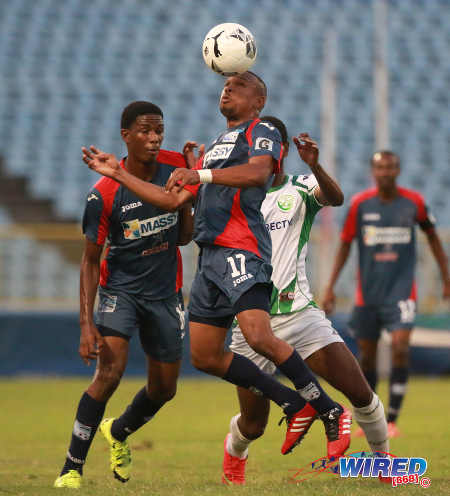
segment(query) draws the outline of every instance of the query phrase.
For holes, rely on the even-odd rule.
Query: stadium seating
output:
[[[369,159],[375,148],[374,103],[374,3],[361,0],[317,0],[313,5],[307,0],[262,0],[256,3],[228,0],[225,13],[223,0],[196,0],[150,0],[146,1],[96,0],[12,0],[5,9],[0,10],[0,152],[10,173],[30,177],[34,196],[53,199],[61,215],[68,219],[80,219],[86,193],[98,177],[81,162],[80,146],[92,144],[119,155],[126,153],[118,132],[121,109],[132,100],[145,99],[158,103],[164,111],[166,124],[165,148],[179,150],[187,139],[208,143],[225,124],[217,106],[223,79],[204,66],[200,49],[203,36],[214,25],[228,20],[247,25],[256,37],[259,53],[254,69],[268,82],[269,98],[265,112],[279,116],[287,123],[290,134],[307,131],[325,147],[328,138],[321,135],[322,94],[321,89],[326,35],[332,32],[336,34],[336,170],[348,203],[350,195],[370,185]],[[447,0],[411,0],[407,2],[388,1],[388,47],[390,147],[401,156],[403,167],[402,184],[422,190],[441,226],[450,226],[450,121],[448,117],[450,77],[450,11]],[[23,257],[37,256],[28,239],[7,248],[11,264],[5,268],[11,278],[10,292],[26,297],[27,285],[15,288],[13,280],[26,280]],[[58,253],[47,248],[39,252],[38,267],[58,267]],[[295,153],[291,153],[287,163],[288,172],[307,171],[306,165],[300,165]],[[60,286],[50,285],[48,297],[58,296],[68,285],[63,282]],[[68,279],[76,298],[76,274],[69,271]],[[341,223],[346,209],[335,209],[336,220]],[[8,222],[8,214],[0,210],[0,223]],[[52,271],[43,268],[43,278]]]
[[[3,68],[0,87],[0,149],[12,174],[27,174],[32,179],[34,195],[54,198],[60,212],[68,218],[79,218],[86,191],[97,178],[80,162],[80,146],[92,143],[118,154],[124,153],[119,134],[120,109],[131,100],[148,99],[159,103],[164,110],[167,126],[165,147],[179,150],[184,141],[191,138],[207,142],[212,138],[211,130],[220,130],[225,124],[216,107],[222,79],[204,67],[200,51],[203,36],[212,25],[224,21],[221,0],[209,0],[207,9],[201,0],[167,2],[163,0],[123,2],[119,0],[40,0],[13,0],[0,16],[0,63]],[[232,19],[250,27],[258,42],[259,56],[255,68],[269,83],[267,112],[281,116],[287,123],[291,133],[306,130],[320,140],[321,78],[325,35],[329,29],[335,29],[337,42],[337,171],[348,197],[369,182],[367,163],[374,148],[373,67],[374,10],[363,0],[318,0],[312,9],[308,0],[262,0],[256,7],[248,2],[230,0],[226,5]],[[448,186],[450,121],[446,111],[449,102],[450,64],[447,55],[450,49],[448,3],[442,0],[413,0],[409,2],[388,2],[388,50],[391,147],[401,155],[404,168],[402,183],[423,189],[430,204],[442,213],[441,224],[450,225],[449,195],[443,194]],[[294,155],[288,162],[290,171],[298,170]]]

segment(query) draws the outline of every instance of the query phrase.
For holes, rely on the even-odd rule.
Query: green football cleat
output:
[[[131,467],[131,458],[130,449],[127,441],[126,440],[122,442],[114,438],[111,434],[111,428],[114,418],[104,419],[100,425],[100,430],[110,445],[110,460],[111,462],[110,467],[114,474],[115,478],[124,483],[128,481],[130,477]]]
[[[81,476],[79,472],[75,470],[69,470],[68,472],[60,476],[55,480],[54,485],[55,488],[64,488],[79,489],[81,486]]]

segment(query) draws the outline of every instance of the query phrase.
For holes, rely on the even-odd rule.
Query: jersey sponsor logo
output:
[[[279,294],[279,301],[283,302],[287,302],[291,301],[295,299],[295,293],[293,292],[284,292]]]
[[[240,131],[233,131],[224,135],[220,141],[223,143],[235,143],[240,133]]]
[[[87,200],[88,202],[95,199],[96,200],[98,200],[99,199],[97,195],[93,193],[92,193],[88,196]]]
[[[123,232],[124,230],[124,237],[129,240],[135,240],[143,237],[150,236],[171,228],[177,223],[178,216],[178,212],[173,213],[168,213],[143,220],[136,219],[122,222]]]
[[[208,168],[210,163],[216,160],[223,160],[228,159],[232,152],[236,144],[220,144],[216,145],[204,155],[203,168]]]
[[[155,247],[149,249],[143,250],[141,254],[144,256],[155,254],[164,251],[168,250],[169,246],[169,243],[167,242],[162,243],[162,244]]]
[[[73,431],[74,435],[81,440],[85,441],[89,440],[91,435],[92,429],[92,427],[81,423],[77,420],[75,420]]]
[[[278,208],[283,212],[287,212],[291,210],[295,204],[295,198],[293,195],[289,194],[283,194],[278,198],[277,203]]]
[[[280,221],[275,221],[270,223],[266,223],[266,228],[269,232],[275,230],[284,229],[290,226],[292,222],[292,218],[291,220],[284,219],[286,220]]]
[[[371,212],[373,213],[368,212],[370,213],[364,213],[362,219],[364,221],[378,221],[382,218],[381,217],[380,213],[376,212]]]
[[[138,202],[135,202],[125,205],[122,206],[122,212],[125,212],[132,209],[142,206],[142,202],[140,201],[136,201]]]
[[[410,243],[412,238],[411,233],[411,227],[379,227],[371,225],[365,225],[363,228],[363,241],[366,246],[375,246],[379,244],[406,244]]]
[[[273,141],[267,138],[263,137],[257,137],[255,141],[255,150],[259,150],[272,151],[273,147]]]

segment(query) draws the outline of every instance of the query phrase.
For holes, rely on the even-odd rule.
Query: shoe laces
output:
[[[117,441],[113,443],[113,455],[115,460],[119,460],[122,461],[126,460],[128,461],[130,457],[129,450],[127,444],[119,441]]]

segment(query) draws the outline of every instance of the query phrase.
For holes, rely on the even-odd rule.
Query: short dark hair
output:
[[[387,156],[392,158],[395,160],[397,167],[400,167],[400,159],[398,155],[393,152],[389,150],[379,150],[374,153],[371,159],[371,166],[373,166],[374,160],[378,158],[381,155]]]
[[[163,119],[163,113],[161,109],[156,105],[150,102],[144,101],[136,101],[131,103],[125,107],[122,113],[121,120],[121,129],[129,129],[136,120],[138,116],[151,114],[160,115]]]
[[[281,135],[282,141],[284,143],[288,143],[288,134],[287,129],[284,123],[279,119],[273,116],[264,116],[259,118],[262,121],[266,121],[270,123],[277,128]]]
[[[267,87],[263,79],[252,71],[247,71],[247,72],[256,78],[260,84],[262,92],[264,97],[267,97]]]

